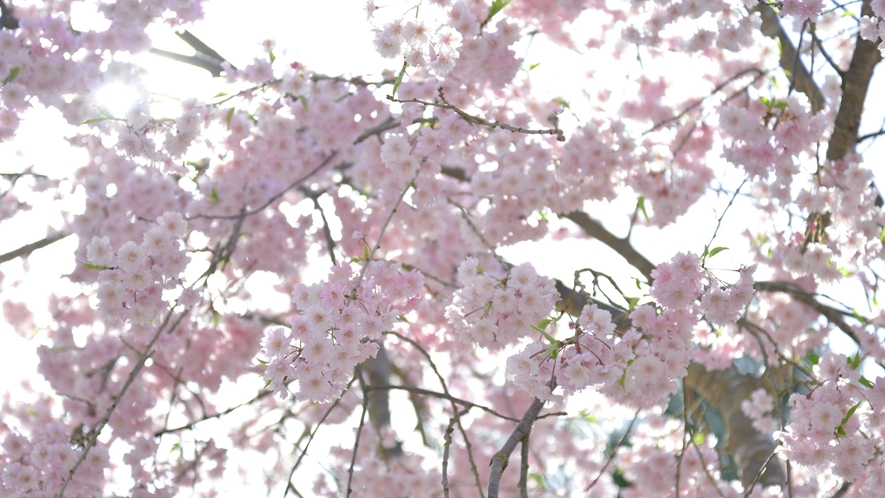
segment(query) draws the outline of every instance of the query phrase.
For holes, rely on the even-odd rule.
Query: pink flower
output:
[[[101,266],[112,266],[116,260],[108,236],[104,236],[100,238],[94,237],[87,247],[87,258],[90,263]]]

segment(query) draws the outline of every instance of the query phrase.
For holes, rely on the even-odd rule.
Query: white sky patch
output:
[[[134,88],[128,85],[118,82],[110,82],[102,87],[97,91],[96,98],[97,104],[105,108],[113,117],[124,117],[128,111],[132,108],[139,98],[139,92]]]

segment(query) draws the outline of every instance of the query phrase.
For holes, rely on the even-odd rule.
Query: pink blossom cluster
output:
[[[809,20],[815,22],[822,11],[824,4],[823,0],[783,0],[780,12],[780,16],[795,16],[799,21],[803,21]]]
[[[44,420],[43,424],[35,424],[28,435],[9,433],[1,443],[4,460],[0,469],[0,494],[5,497],[16,498],[30,496],[54,496],[59,492],[69,473],[81,455],[81,450],[71,447],[70,428],[56,420]],[[100,445],[91,450],[65,489],[65,496],[90,496],[101,493],[103,474],[109,463],[108,450]]]
[[[728,106],[721,108],[719,122],[723,133],[733,138],[733,142],[723,153],[723,157],[733,164],[741,166],[751,177],[766,181],[773,172],[779,180],[772,195],[782,201],[788,201],[790,193],[789,187],[796,172],[797,157],[802,153],[812,150],[812,146],[819,140],[827,124],[827,118],[821,113],[813,114],[804,96],[791,95],[769,107],[761,100],[751,101],[748,107]],[[774,112],[778,115],[777,126],[771,130]]]
[[[274,393],[285,399],[289,393],[288,382],[296,380],[300,383],[295,393],[296,399],[326,402],[339,397],[349,379],[354,367],[377,353],[382,333],[393,329],[395,321],[422,296],[423,276],[417,271],[401,272],[398,266],[382,262],[372,262],[363,276],[344,262],[333,268],[326,282],[310,285],[298,284],[292,292],[292,300],[299,313],[292,321],[290,331],[277,327],[268,329],[262,342],[262,353],[268,359],[264,376]]]
[[[740,268],[738,281],[726,289],[712,282],[700,301],[700,306],[705,318],[714,324],[722,326],[737,321],[755,293],[753,274],[756,269],[756,264],[748,267]]]
[[[381,29],[375,29],[375,46],[377,50],[383,57],[392,58],[402,55],[408,64],[415,67],[423,67],[437,75],[442,76],[450,72],[455,66],[460,54],[458,50],[461,44],[462,36],[457,30],[449,26],[430,26],[420,19],[412,19],[408,20],[401,18],[385,24]]]
[[[861,389],[859,383],[860,375],[855,365],[845,356],[828,351],[820,359],[814,370],[820,383],[808,395],[794,394],[790,397],[790,423],[784,431],[777,433],[783,444],[783,452],[794,461],[821,471],[828,471],[848,481],[859,479],[868,480],[876,473],[881,473],[881,455],[877,455],[885,424],[882,410],[885,406],[881,377],[871,389]],[[874,492],[871,496],[883,496],[882,489]]]
[[[628,332],[622,336],[615,332],[615,327],[610,312],[600,309],[596,304],[585,306],[574,327],[576,333],[573,346],[570,346],[561,353],[564,362],[562,368],[556,371],[557,382],[562,388],[566,396],[592,386],[604,385],[608,386],[618,384],[622,379],[630,361],[634,359],[635,331]],[[516,382],[522,384],[526,381],[517,375]]]
[[[885,17],[885,3],[879,2],[871,2],[875,16],[862,16],[860,19],[859,34],[865,40],[875,42],[882,40],[878,46],[879,51],[885,56],[885,22],[880,21]]]
[[[630,435],[630,445],[618,448],[616,463],[624,472],[624,477],[632,483],[630,487],[620,490],[621,495],[630,498],[672,495],[677,486],[676,476],[679,476],[679,496],[700,497],[720,494],[726,492],[725,496],[738,496],[735,483],[726,484],[727,488],[722,489],[723,483],[712,483],[708,475],[719,476],[721,472],[715,437],[710,437],[700,444],[684,444],[683,424],[655,412],[644,415],[644,420]]]
[[[163,289],[178,287],[179,283],[178,277],[185,268],[190,258],[183,249],[180,240],[187,230],[187,223],[179,213],[167,212],[157,218],[157,225],[145,232],[141,243],[130,241],[123,243],[115,251],[108,236],[94,237],[87,247],[87,260],[99,270],[99,311],[106,322],[128,321],[143,326],[154,319],[169,306],[163,297]]]
[[[461,287],[454,295],[452,303],[446,309],[446,315],[453,328],[453,339],[464,344],[472,344],[491,349],[499,349],[518,340],[531,332],[533,326],[537,324],[551,312],[558,295],[552,280],[538,275],[530,263],[513,267],[505,277],[496,277],[481,269],[476,258],[468,257],[458,267],[458,281]]]
[[[772,433],[778,429],[778,422],[774,417],[774,405],[775,399],[765,389],[761,388],[752,392],[750,398],[746,399],[741,402],[741,411],[751,419],[753,426],[762,433]]]
[[[700,258],[696,254],[690,253],[679,253],[669,262],[660,263],[650,274],[654,280],[651,290],[652,295],[664,308],[677,309],[684,309],[697,299],[703,291],[706,278],[706,274],[702,266]]]

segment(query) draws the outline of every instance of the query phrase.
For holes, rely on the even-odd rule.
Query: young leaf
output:
[[[727,247],[717,247],[710,250],[708,257],[712,257],[719,253],[728,249]]]
[[[229,130],[230,128],[230,123],[235,110],[234,108],[230,108],[227,113],[226,116],[226,123],[228,127]]]
[[[15,80],[21,69],[17,66],[12,68],[11,69],[9,73],[4,82],[5,83],[9,83]]]
[[[846,434],[844,430],[844,426],[850,419],[858,408],[862,402],[858,402],[850,408],[845,416],[842,420],[839,427],[837,429],[837,433],[844,436]]]
[[[808,352],[806,356],[806,360],[812,365],[816,365],[818,364],[820,360],[820,356],[815,354],[811,352]]]
[[[101,265],[96,265],[84,262],[83,264],[87,269],[100,271],[109,269],[109,267]]]
[[[643,213],[644,218],[648,221],[649,221],[649,217],[646,210],[644,196],[639,196],[638,200],[637,201],[637,206],[639,210]]]
[[[92,118],[94,119],[89,119],[80,124],[82,125],[91,124],[92,124],[100,122],[107,120],[107,118]]]
[[[391,94],[391,98],[395,97],[398,88],[402,82],[408,66],[408,64],[405,60],[401,69],[395,81]]]
[[[487,23],[499,12],[510,3],[510,0],[493,0],[488,14],[485,23]]]

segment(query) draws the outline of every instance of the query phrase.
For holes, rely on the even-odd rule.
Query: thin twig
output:
[[[400,390],[444,399],[463,406],[467,408],[477,408],[502,419],[515,422],[519,422],[521,420],[501,414],[494,410],[485,406],[458,398],[446,393],[442,393],[412,386],[394,385],[368,385],[364,387],[364,392],[369,392],[377,390]]]
[[[66,477],[56,497],[63,498],[65,489],[72,480],[77,470],[86,458],[89,452],[96,444],[99,436],[128,389],[141,372],[147,360],[153,353],[153,346],[165,330],[174,312],[174,307],[166,315],[153,336],[142,352],[117,394],[103,416],[90,431],[87,441],[77,460]],[[169,328],[169,332],[174,331],[190,310],[184,310]]]
[[[298,458],[292,467],[287,482],[291,483],[292,478],[300,463],[306,454],[311,442],[314,440],[316,433],[333,410],[340,402],[344,395],[350,388],[356,379],[354,376],[349,382],[341,394],[335,400],[327,410],[311,432],[306,444]],[[284,498],[288,493],[288,491],[284,491]],[[351,487],[348,483],[348,489]],[[268,393],[271,391],[266,391],[264,392]],[[355,447],[354,454],[356,451]]]
[[[416,99],[397,99],[390,95],[386,98],[394,102],[401,103],[416,103],[440,108],[453,111],[464,120],[475,125],[485,126],[492,130],[498,128],[517,133],[555,136],[559,142],[565,141],[565,137],[563,131],[557,128],[549,129],[528,129],[520,127],[516,127],[496,120],[489,121],[477,116],[472,115],[447,102],[444,96],[442,86],[438,90],[439,97],[441,102],[433,102]]]
[[[250,216],[259,213],[282,197],[287,192],[295,188],[321,170],[334,158],[338,151],[334,150],[316,167],[300,178],[293,182],[281,191],[267,200],[264,204],[259,207],[252,210],[244,210],[245,216]],[[199,214],[188,217],[187,219],[236,219],[240,217],[241,213],[233,215],[207,215]]]
[[[393,207],[381,227],[377,241],[366,259],[356,283],[345,300],[345,304],[349,305],[355,297],[358,290],[371,262],[374,255],[380,248],[383,237],[391,221],[407,192],[411,189],[421,170],[420,165],[410,182],[406,186],[397,199]]]
[[[366,387],[371,387],[366,383],[362,377],[362,374],[357,366],[355,376],[358,377],[360,384],[364,392],[362,404],[362,409],[359,423],[357,428],[352,456],[348,471],[348,479],[346,489],[346,497],[349,498],[352,492],[351,488],[353,476],[353,471],[358,452],[359,444],[361,433],[369,407],[369,398],[366,392]]]

